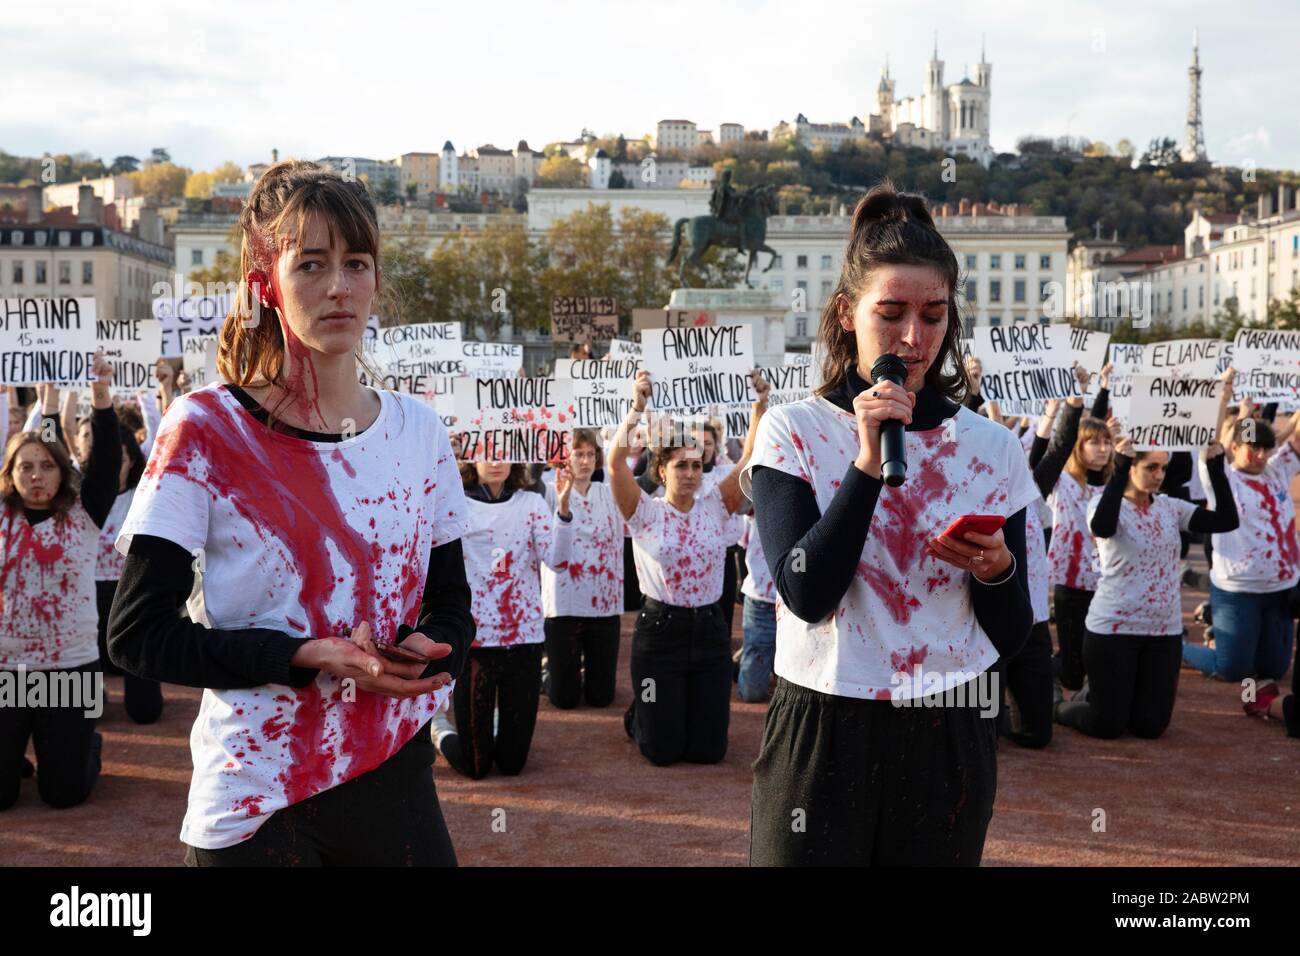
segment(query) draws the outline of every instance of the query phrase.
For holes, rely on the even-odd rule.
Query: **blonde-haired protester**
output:
[[[108,649],[121,668],[142,677],[205,688],[190,742],[194,767],[182,836],[189,865],[455,864],[430,769],[436,754],[426,725],[450,689],[474,633],[459,537],[466,531],[464,494],[445,428],[432,407],[405,395],[362,387],[357,374],[362,337],[379,284],[379,235],[375,209],[364,187],[314,163],[290,161],[272,166],[255,185],[242,216],[241,295],[222,327],[217,363],[224,381],[178,396],[167,411],[117,544],[127,555],[109,623]],[[200,584],[185,619],[176,613],[196,587]]]
[[[997,660],[1020,651],[1033,625],[1025,553],[1025,512],[1037,496],[1016,434],[958,404],[969,388],[961,357],[961,324],[956,297],[960,266],[920,196],[898,193],[887,183],[872,188],[856,206],[839,284],[823,309],[817,340],[823,352],[823,384],[810,399],[777,406],[764,417],[747,471],[758,529],[779,598],[775,671],[778,677],[754,774],[749,861],[754,865],[979,864],[995,797],[998,699]],[[881,431],[890,419],[904,423],[907,479],[895,488],[882,482]],[[1001,530],[944,535],[956,520],[968,514],[1006,519]],[[875,363],[888,354],[901,360],[904,385],[872,380]]]
[[[1225,533],[1238,527],[1238,512],[1224,470],[1224,448],[1215,440],[1203,452],[1217,507],[1213,511],[1160,492],[1170,457],[1168,452],[1134,452],[1132,440],[1125,435],[1116,442],[1115,469],[1102,494],[1087,504],[1088,526],[1099,541],[1100,570],[1097,587],[1088,610],[1082,653],[1088,677],[1084,688],[1069,701],[1056,704],[1056,720],[1095,738],[1115,738],[1127,731],[1138,737],[1157,739],[1168,727],[1174,706],[1182,654],[1182,622],[1180,592],[1181,532]]]
[[[118,491],[121,450],[118,421],[111,402],[112,366],[98,354],[93,365],[95,380],[92,390],[94,447],[81,474],[76,473],[65,445],[54,437],[55,420],[46,418],[39,430],[14,434],[7,440],[0,481],[0,670],[38,672],[53,675],[88,675],[95,692],[102,690],[96,634],[95,573],[99,534]],[[13,805],[18,797],[28,739],[34,741],[38,793],[47,804],[60,808],[75,806],[88,798],[101,768],[101,737],[95,730],[95,700],[49,701],[46,706],[0,707],[0,811]],[[85,689],[87,677],[75,676],[78,686]]]
[[[527,761],[536,724],[540,696],[542,651],[545,639],[540,573],[542,563],[556,569],[570,559],[575,527],[569,505],[573,482],[568,468],[558,470],[555,491],[557,503],[554,522],[544,496],[528,488],[533,484],[529,465],[504,462],[463,463],[459,468],[465,489],[468,524],[463,541],[476,633],[464,672],[454,691],[455,729],[440,711],[432,728],[435,744],[455,770],[474,779],[483,779],[494,765],[506,776],[521,773]]]
[[[679,762],[718,763],[727,750],[733,664],[729,632],[719,600],[722,595],[727,544],[738,540],[744,528],[740,512],[748,507],[737,480],[752,450],[757,426],[766,409],[769,386],[759,373],[752,372],[758,399],[752,406],[749,431],[738,467],[707,492],[698,493],[703,481],[702,453],[686,428],[674,427],[652,437],[653,451],[649,469],[666,491],[662,498],[646,492],[634,478],[626,460],[627,435],[645,409],[651,393],[651,376],[642,368],[633,382],[633,408],[618,430],[606,455],[606,469],[615,499],[631,531],[637,571],[645,602],[635,624],[631,658],[633,702],[625,714],[624,727],[646,758],[659,767]]]

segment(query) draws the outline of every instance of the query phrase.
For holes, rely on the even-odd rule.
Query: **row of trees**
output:
[[[429,253],[426,243],[413,236],[387,235],[381,255],[381,290],[377,311],[387,324],[474,320],[496,333],[508,319],[516,330],[549,329],[551,297],[559,295],[598,295],[615,297],[622,316],[630,320],[632,308],[662,308],[677,285],[676,269],[665,264],[671,222],[661,214],[625,207],[616,218],[607,204],[592,204],[554,223],[539,242],[532,242],[522,223],[490,225],[480,232],[452,234]],[[688,282],[697,287],[733,288],[743,273],[743,265],[736,254],[713,249],[704,258],[701,269],[687,269]],[[221,252],[214,266],[190,274],[198,283],[237,281],[238,258]]]
[[[1286,330],[1300,330],[1300,289],[1291,289],[1286,299],[1272,299],[1268,304],[1263,323],[1251,323],[1239,310],[1237,301],[1229,297],[1209,322],[1199,320],[1184,326],[1175,327],[1166,322],[1156,322],[1136,327],[1131,319],[1125,319],[1112,331],[1112,341],[1127,343],[1147,343],[1174,339],[1215,338],[1225,341],[1232,341],[1238,331],[1247,326]]]

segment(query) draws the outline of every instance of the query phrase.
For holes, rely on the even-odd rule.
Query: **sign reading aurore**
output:
[[[85,385],[89,381],[97,342],[96,306],[94,298],[18,298],[0,299],[0,385],[32,385],[45,382]]]
[[[1137,376],[1133,376],[1126,429],[1137,451],[1197,451],[1213,441],[1218,420],[1222,382],[1213,378]]]
[[[981,361],[981,395],[986,401],[997,402],[1002,413],[1009,415],[1034,415],[1040,413],[1046,400],[1066,398],[1080,394],[1073,370],[1075,356],[1072,344],[1072,329],[1066,325],[1048,325],[1033,323],[1019,323],[1006,326],[977,326],[974,330],[974,353]]]
[[[748,325],[732,325],[657,329],[647,329],[642,332],[643,360],[653,380],[652,407],[659,411],[686,409],[710,405],[729,407],[747,406],[757,398],[750,373],[753,367],[752,328]]]
[[[452,383],[452,412],[456,418],[453,434],[460,439],[461,459],[469,461],[496,461],[516,463],[545,463],[567,458],[570,446],[573,415],[571,382],[547,378],[457,378]]]

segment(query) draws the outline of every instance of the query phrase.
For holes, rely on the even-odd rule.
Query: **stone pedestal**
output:
[[[704,289],[678,288],[671,293],[668,310],[708,311],[715,314],[715,323],[721,325],[747,324],[753,327],[753,342],[756,366],[782,364],[785,348],[787,308],[780,294],[768,289]]]

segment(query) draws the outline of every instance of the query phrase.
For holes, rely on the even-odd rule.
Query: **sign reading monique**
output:
[[[10,298],[0,300],[0,385],[33,385],[45,382],[85,385],[90,379],[97,339],[96,306],[93,297],[77,298]]]
[[[645,366],[652,376],[651,406],[659,412],[713,405],[728,407],[745,407],[757,399],[750,372],[753,368],[752,329],[749,325],[732,325],[657,329],[647,329],[641,334]]]
[[[572,383],[549,378],[458,378],[452,382],[452,407],[456,422],[453,434],[459,438],[462,459],[468,461],[495,461],[515,463],[544,463],[568,458],[573,424]]]

